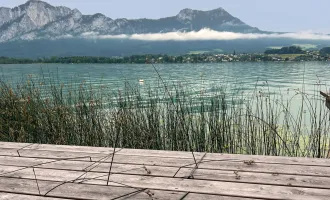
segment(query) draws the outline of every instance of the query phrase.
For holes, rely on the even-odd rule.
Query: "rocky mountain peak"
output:
[[[227,11],[220,7],[219,8],[208,11],[205,12],[208,13],[208,14],[213,16],[214,17],[234,17],[227,12]]]
[[[92,16],[95,18],[106,18],[106,16],[100,13],[97,13]]]
[[[182,10],[178,13],[177,18],[180,20],[192,20],[194,16],[194,13],[195,11],[191,9],[187,8]]]
[[[176,17],[180,20],[183,21],[190,21],[196,19],[194,18],[198,19],[198,20],[203,18],[204,20],[206,19],[225,18],[229,19],[230,18],[234,18],[234,17],[230,15],[227,11],[220,7],[219,8],[211,10],[206,11],[196,10],[191,9],[187,8],[180,11]]]
[[[82,36],[86,33],[94,32],[105,35],[135,34],[148,33],[163,33],[177,31],[198,31],[204,28],[220,31],[245,32],[258,32],[259,30],[249,26],[238,19],[232,16],[222,8],[206,11],[195,10],[187,8],[180,11],[176,16],[164,18],[156,20],[142,19],[137,20],[119,19],[113,20],[100,13],[92,15],[84,15],[77,9],[72,9],[61,6],[53,6],[45,2],[38,0],[29,0],[24,4],[11,9],[9,8],[0,8],[0,42],[17,40],[52,39],[60,38],[69,35],[77,37]]]
[[[73,9],[75,10],[72,10],[72,15],[74,19],[78,19],[82,17],[83,16],[81,12],[77,9]]]
[[[40,8],[50,7],[54,7],[49,4],[45,2],[37,0],[30,0],[26,2],[26,3],[14,8],[15,10],[15,8],[18,9],[16,8],[23,10],[35,9],[37,6],[40,10]]]

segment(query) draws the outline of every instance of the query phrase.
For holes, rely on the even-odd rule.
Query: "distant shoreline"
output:
[[[84,56],[54,57],[34,59],[22,58],[18,58],[0,57],[0,64],[152,64],[168,64],[201,63],[216,63],[239,62],[298,62],[321,61],[325,62],[330,61],[330,54],[321,54],[317,51],[312,52],[314,51],[303,54],[264,54],[260,53],[246,54],[200,54],[170,55],[158,54],[160,55],[135,55],[124,57],[106,57]]]
[[[238,61],[236,62],[212,62],[196,63],[151,63],[153,64],[161,64],[165,65],[176,64],[186,65],[193,64],[216,64],[235,63],[308,63],[319,62],[330,63],[330,61],[243,61]],[[112,65],[145,65],[152,64],[150,63],[0,63],[0,65],[21,65],[40,64],[49,64],[53,65],[54,64],[63,65],[67,65],[72,64],[70,65],[92,64],[96,64],[103,65],[101,64]]]

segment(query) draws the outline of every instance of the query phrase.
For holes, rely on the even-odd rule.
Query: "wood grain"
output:
[[[330,195],[330,159],[297,158],[265,156],[219,154],[208,153],[203,158],[204,153],[194,153],[195,159],[199,164],[197,169],[191,152],[179,152],[130,149],[120,149],[114,156],[109,185],[106,185],[114,148],[53,145],[35,144],[24,144],[0,142],[0,200],[14,199],[40,200],[75,199],[87,200],[96,199],[148,199],[171,200],[181,199],[190,200],[194,199],[217,200],[281,199],[304,200],[328,200]]]

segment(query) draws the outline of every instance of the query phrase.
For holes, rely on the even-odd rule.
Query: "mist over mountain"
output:
[[[87,33],[95,33],[103,35],[137,34],[146,33],[161,33],[181,31],[180,32],[198,31],[204,28],[207,28],[218,31],[223,31],[249,33],[254,33],[261,31],[246,24],[239,19],[229,14],[228,12],[221,8],[208,11],[203,11],[188,9],[181,10],[177,15],[156,20],[150,19],[135,19],[131,20],[125,19],[112,19],[104,15],[99,13],[92,15],[84,15],[78,10],[65,7],[56,7],[42,1],[30,0],[24,4],[14,8],[0,8],[0,42],[4,42],[16,40],[53,39],[80,36]]]
[[[45,2],[36,0],[31,0],[14,8],[0,8],[0,56],[23,57],[40,57],[77,55],[96,56],[126,56],[134,54],[152,54],[156,53],[173,54],[184,54],[192,51],[219,52],[255,52],[262,52],[270,46],[282,46],[301,43],[310,44],[319,47],[329,45],[330,35],[297,34],[293,33],[276,33],[266,32],[246,24],[222,8],[206,11],[183,9],[177,15],[159,19],[112,19],[100,13],[92,15],[85,15],[78,10],[60,6],[53,6]]]

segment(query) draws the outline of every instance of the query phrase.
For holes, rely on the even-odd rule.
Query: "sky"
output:
[[[330,33],[330,0],[43,0],[55,6],[66,6],[72,9],[77,8],[84,14],[90,14],[101,13],[113,19],[120,18],[126,18],[130,19],[141,18],[150,18],[155,19],[163,17],[172,16],[176,15],[181,9],[188,8],[202,10],[209,10],[221,7],[228,11],[232,15],[240,19],[251,26],[267,31],[294,32],[307,32]],[[0,7],[12,7],[25,3],[27,0],[0,0]]]

